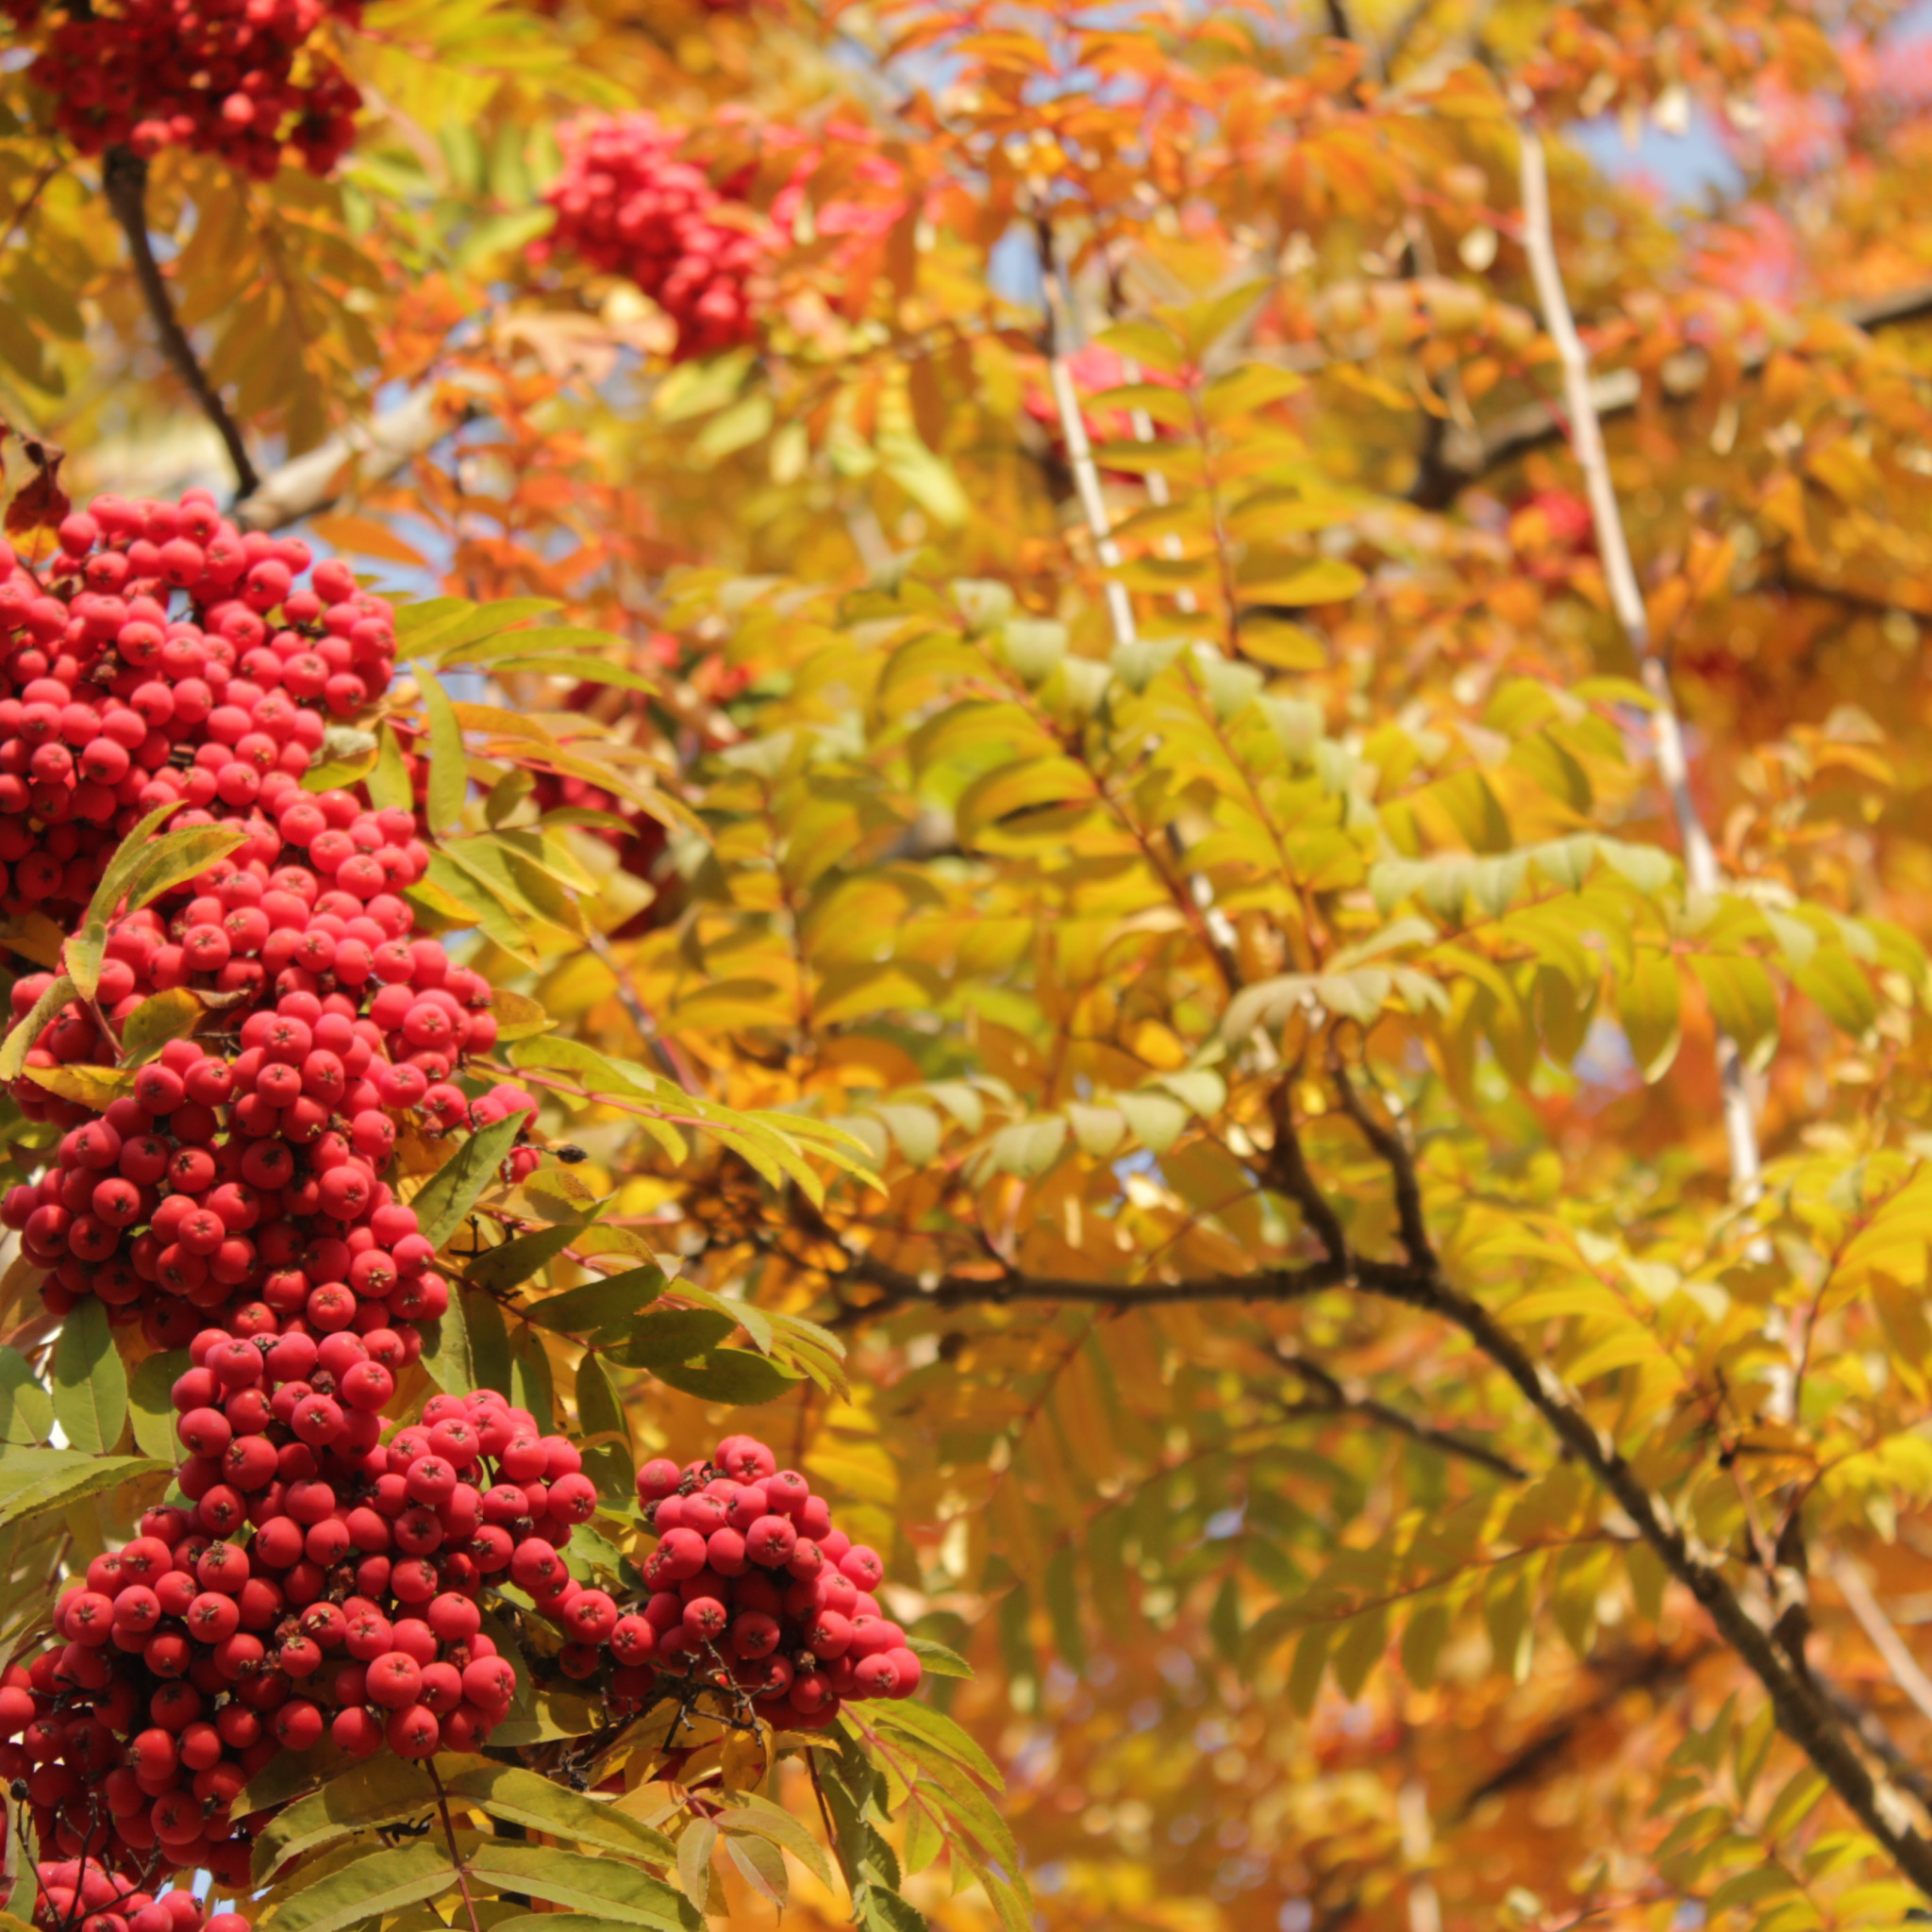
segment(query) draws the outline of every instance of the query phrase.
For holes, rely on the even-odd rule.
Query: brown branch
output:
[[[1370,1113],[1356,1091],[1339,1051],[1331,1055],[1329,1069],[1341,1108],[1390,1172],[1395,1199],[1401,1241],[1411,1263],[1432,1265],[1435,1259],[1422,1202],[1419,1180],[1411,1153],[1395,1129],[1386,1126]]]
[[[103,187],[109,206],[126,239],[132,265],[165,356],[225,445],[235,473],[238,496],[246,499],[260,483],[240,428],[201,365],[176,315],[165,277],[155,255],[146,222],[147,161],[127,147],[117,145],[108,149],[103,165]]]
[[[1509,1481],[1527,1480],[1527,1472],[1507,1457],[1463,1435],[1418,1419],[1370,1395],[1359,1382],[1343,1380],[1284,1343],[1277,1343],[1274,1353],[1285,1368],[1319,1391],[1321,1400],[1284,1406],[1284,1413],[1290,1417],[1351,1414],[1380,1424],[1442,1455],[1471,1460]]]
[[[1583,1465],[1652,1549],[1672,1577],[1693,1595],[1723,1639],[1762,1685],[1783,1732],[1805,1752],[1844,1805],[1926,1897],[1932,1898],[1932,1845],[1914,1829],[1897,1789],[1874,1774],[1845,1737],[1832,1707],[1753,1616],[1724,1572],[1723,1560],[1680,1522],[1667,1499],[1654,1492],[1589,1415],[1577,1394],[1513,1336],[1486,1307],[1450,1282],[1433,1263],[1392,1264],[1357,1257],[1346,1267],[1328,1259],[1307,1267],[1132,1288],[1011,1274],[991,1280],[954,1275],[940,1278],[931,1288],[860,1257],[855,1258],[852,1273],[888,1287],[894,1300],[951,1307],[978,1303],[1077,1301],[1120,1308],[1223,1300],[1284,1303],[1341,1284],[1413,1307],[1455,1325],[1514,1384],[1565,1450]]]
[[[1293,1118],[1291,1074],[1278,1081],[1269,1098],[1274,1125],[1274,1136],[1265,1173],[1270,1185],[1299,1207],[1304,1220],[1331,1261],[1345,1263],[1349,1248],[1338,1215],[1316,1183],[1307,1164]]]

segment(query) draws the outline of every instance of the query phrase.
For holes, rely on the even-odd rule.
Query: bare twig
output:
[[[1524,242],[1543,318],[1560,362],[1573,452],[1583,475],[1611,605],[1656,707],[1649,721],[1657,769],[1670,797],[1680,838],[1689,887],[1698,894],[1715,894],[1722,887],[1714,848],[1691,792],[1683,733],[1666,667],[1654,650],[1647,614],[1624,530],[1591,390],[1588,354],[1576,331],[1556,253],[1545,157],[1540,131],[1526,123],[1518,130]],[[1758,1200],[1762,1187],[1759,1143],[1740,1045],[1720,1026],[1717,1048],[1734,1198],[1747,1209]],[[1790,1410],[1790,1377],[1774,1393],[1774,1406]]]
[[[146,221],[147,161],[128,148],[117,145],[108,149],[103,163],[103,184],[107,200],[125,236],[136,276],[167,358],[223,442],[235,473],[239,497],[245,498],[258,487],[259,480],[239,426],[202,367],[175,310],[172,297],[154,250]]]
[[[647,1047],[654,1053],[668,1073],[687,1093],[696,1096],[703,1091],[695,1074],[675,1043],[662,1033],[656,1019],[640,995],[630,973],[603,934],[590,928],[587,945],[614,976],[617,996]]]
[[[1886,1616],[1860,1572],[1848,1558],[1834,1557],[1828,1572],[1861,1627],[1881,1657],[1893,1680],[1921,1715],[1932,1720],[1932,1681]]]
[[[1042,214],[1035,227],[1048,318],[1050,383],[1082,512],[1103,571],[1109,573],[1103,587],[1117,648],[1135,643],[1138,632],[1131,598],[1125,587],[1111,574],[1122,562],[1122,554],[1114,539],[1068,358],[1072,327],[1071,308],[1050,222]]]
[[[1286,1406],[1289,1415],[1353,1414],[1386,1427],[1442,1455],[1474,1462],[1508,1480],[1524,1481],[1528,1474],[1512,1460],[1464,1435],[1415,1418],[1369,1394],[1364,1385],[1355,1380],[1343,1380],[1283,1342],[1276,1343],[1274,1354],[1287,1369],[1318,1391],[1319,1400]]]

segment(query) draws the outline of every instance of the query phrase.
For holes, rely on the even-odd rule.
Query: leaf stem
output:
[[[453,1824],[443,1786],[432,1758],[425,1762],[437,1795],[437,1804],[451,1858],[457,1874],[459,1888],[472,1932],[483,1932],[469,1884],[467,1869],[459,1854],[455,1837]]]

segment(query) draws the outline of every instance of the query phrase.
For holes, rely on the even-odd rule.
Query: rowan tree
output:
[[[13,1263],[0,1289],[5,1627],[22,1780],[9,1809],[13,1915],[79,1926],[86,1771],[111,1774],[146,1830],[247,1922],[277,1928],[667,1924],[779,1909],[810,1924],[1315,1927],[1893,1926],[1932,1902],[1932,1681],[1915,1657],[1931,1537],[1924,809],[1932,67],[1901,8],[1354,5],[1316,8],[550,0],[186,9],[39,0],[0,69],[0,386],[15,572],[0,780],[14,1028],[0,1050]],[[221,1509],[253,1518],[253,1573],[193,1547]],[[205,1711],[158,1685],[178,1646]]]

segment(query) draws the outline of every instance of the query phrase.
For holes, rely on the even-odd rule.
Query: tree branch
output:
[[[330,436],[315,448],[291,460],[251,488],[235,506],[235,519],[245,529],[275,531],[331,507],[344,492],[344,474],[354,464],[361,481],[379,481],[396,473],[475,415],[474,404],[445,402],[433,381],[415,390],[392,408]]]
[[[1461,1434],[1418,1419],[1369,1394],[1364,1385],[1353,1380],[1345,1381],[1284,1343],[1277,1343],[1274,1352],[1284,1367],[1318,1391],[1320,1400],[1284,1406],[1288,1416],[1355,1414],[1380,1424],[1442,1455],[1473,1461],[1509,1481],[1525,1481],[1528,1473],[1507,1457]]]
[[[1849,1559],[1840,1557],[1833,1560],[1828,1571],[1850,1609],[1885,1663],[1895,1684],[1924,1718],[1932,1719],[1932,1682],[1885,1614],[1861,1574]]]
[[[224,443],[235,474],[239,497],[246,498],[260,482],[239,426],[198,361],[192,346],[175,311],[172,297],[154,250],[145,217],[148,162],[125,145],[108,148],[103,163],[103,184],[107,200],[126,239],[136,276],[167,358]]]
[[[1533,450],[1564,441],[1567,428],[1557,413],[1543,403],[1531,403],[1503,413],[1476,429],[1450,427],[1432,469],[1409,496],[1421,508],[1444,509],[1461,490]],[[1826,314],[1869,334],[1932,317],[1932,284],[1922,284],[1876,297],[1830,307]],[[1632,413],[1641,399],[1644,380],[1637,370],[1620,369],[1592,378],[1588,391],[1592,410],[1599,420]],[[1697,395],[1710,376],[1712,365],[1705,352],[1690,348],[1667,358],[1658,369],[1658,385],[1666,400],[1684,403]],[[1740,375],[1761,374],[1774,350],[1767,341],[1747,346],[1736,358]]]
[[[1724,1573],[1723,1559],[1682,1524],[1662,1494],[1654,1493],[1553,1368],[1531,1353],[1489,1309],[1444,1276],[1424,1234],[1417,1236],[1425,1258],[1396,1264],[1357,1256],[1328,1257],[1305,1267],[1136,1287],[1009,1274],[990,1279],[952,1274],[925,1282],[854,1255],[850,1274],[884,1287],[891,1303],[920,1302],[942,1307],[1028,1300],[1109,1306],[1123,1310],[1169,1303],[1229,1300],[1283,1304],[1337,1286],[1352,1287],[1435,1316],[1457,1327],[1513,1383],[1564,1449],[1591,1474],[1675,1580],[1696,1599],[1724,1642],[1761,1684],[1780,1727],[1807,1755],[1845,1806],[1924,1894],[1932,1899],[1932,1844],[1915,1831],[1904,1799],[1892,1782],[1874,1775],[1848,1739],[1830,1702],[1753,1615]],[[1382,1130],[1376,1151],[1391,1170],[1398,1198],[1418,1190],[1408,1151],[1399,1139]]]

